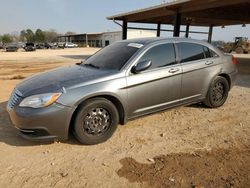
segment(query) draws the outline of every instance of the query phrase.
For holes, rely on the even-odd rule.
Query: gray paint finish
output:
[[[127,62],[120,70],[116,70],[100,69],[83,65],[75,65],[61,68],[33,76],[25,80],[15,87],[21,94],[21,99],[37,94],[57,92],[63,92],[57,102],[50,106],[42,109],[23,108],[19,106],[20,101],[12,108],[8,105],[12,102],[9,101],[7,108],[13,123],[18,129],[42,129],[47,131],[48,135],[36,136],[35,139],[46,139],[52,136],[61,139],[66,139],[68,136],[68,132],[71,120],[78,105],[90,98],[101,96],[106,97],[111,96],[119,101],[125,113],[123,118],[125,122],[130,119],[175,106],[203,101],[207,94],[208,89],[212,81],[217,75],[224,74],[229,77],[230,83],[234,83],[235,75],[237,71],[235,65],[231,63],[232,59],[231,55],[226,55],[206,42],[196,40],[180,38],[149,38],[145,39],[126,40],[126,42],[144,44]],[[207,47],[215,52],[219,56],[200,60],[188,62],[183,64],[179,62],[178,50],[175,45],[176,55],[176,64],[144,71],[134,75],[131,71],[132,67],[138,63],[141,56],[148,50],[157,45],[167,43],[174,43],[185,42],[199,44]]]

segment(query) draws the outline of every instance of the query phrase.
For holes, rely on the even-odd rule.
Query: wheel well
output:
[[[230,89],[231,87],[231,81],[230,76],[224,73],[217,76],[222,76],[223,77],[228,81],[229,87]]]
[[[73,115],[72,115],[69,127],[69,130],[72,130],[74,121],[77,113],[79,109],[80,106],[87,101],[91,99],[98,98],[104,98],[112,102],[116,107],[118,111],[119,115],[119,123],[123,125],[125,124],[125,113],[122,103],[115,97],[108,95],[98,95],[100,96],[96,96],[88,98],[80,103],[77,107],[73,113]]]

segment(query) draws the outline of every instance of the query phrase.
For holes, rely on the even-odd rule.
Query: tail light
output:
[[[233,56],[232,57],[232,64],[236,64],[234,65],[238,64],[238,63],[237,59]]]

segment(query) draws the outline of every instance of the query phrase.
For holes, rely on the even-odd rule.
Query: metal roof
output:
[[[124,20],[128,22],[141,23],[152,23],[173,24],[177,12],[182,14],[181,24],[184,25],[189,24],[195,26],[209,26],[211,25],[216,26],[227,25],[246,24],[250,24],[250,0],[178,0],[167,3],[164,3],[159,5],[129,12],[107,17],[107,19],[112,20]]]

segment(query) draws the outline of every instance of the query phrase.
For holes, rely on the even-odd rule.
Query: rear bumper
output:
[[[60,104],[54,104],[48,107],[39,109],[25,108],[19,107],[17,106],[13,108],[7,108],[11,120],[14,125],[20,132],[23,137],[27,139],[36,141],[39,140],[48,141],[57,139],[60,140],[64,140],[68,138],[68,133],[71,117],[72,117],[73,109],[69,107],[64,106]]]

